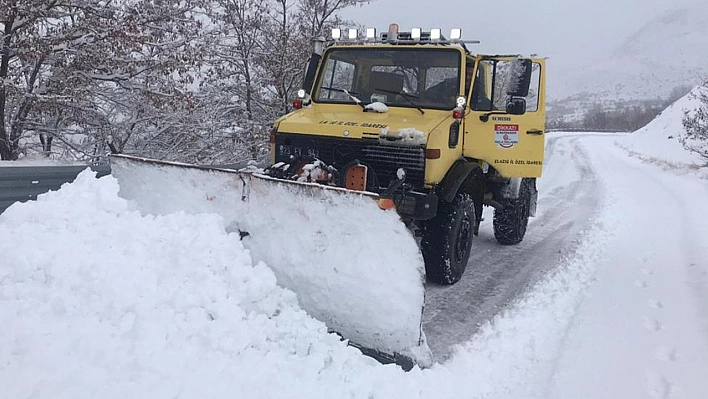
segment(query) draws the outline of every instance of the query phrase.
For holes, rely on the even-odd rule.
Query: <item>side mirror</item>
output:
[[[513,115],[521,115],[525,114],[526,110],[526,102],[524,98],[517,97],[513,97],[509,99],[506,105],[506,113]]]
[[[528,97],[532,74],[532,61],[529,59],[515,59],[513,63],[514,72],[512,76],[515,83],[509,90],[507,94],[513,97]]]

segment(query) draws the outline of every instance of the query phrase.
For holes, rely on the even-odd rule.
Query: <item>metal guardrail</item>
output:
[[[0,166],[0,213],[4,212],[9,206],[16,202],[24,202],[30,200],[36,200],[38,195],[45,193],[51,190],[58,190],[64,183],[73,182],[78,174],[87,168],[90,168],[97,173],[97,178],[110,174],[110,166],[90,166]],[[235,169],[244,168],[246,164],[231,164],[229,165],[204,165],[204,167],[229,168]]]
[[[0,167],[0,213],[15,202],[22,202],[30,200],[36,200],[37,196],[52,190],[58,190],[62,184],[69,182],[73,182],[78,174],[89,167],[97,173],[97,178],[110,174],[110,166],[9,166],[7,167]]]

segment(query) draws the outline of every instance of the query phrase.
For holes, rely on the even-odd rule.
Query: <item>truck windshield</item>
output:
[[[368,47],[366,48],[333,48],[327,51],[319,74],[314,101],[324,103],[352,103],[356,102],[352,96],[365,104],[378,101],[387,105],[414,108],[451,109],[455,107],[460,88],[460,75],[461,53],[454,49],[406,48],[394,48]]]

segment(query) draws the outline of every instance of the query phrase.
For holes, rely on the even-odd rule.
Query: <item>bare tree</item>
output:
[[[682,121],[686,134],[680,137],[680,141],[685,148],[699,155],[705,162],[708,166],[708,80],[693,94],[700,103],[699,107],[694,110],[686,110]]]
[[[200,4],[198,0],[153,2],[148,0],[116,1],[103,4],[91,0],[57,1],[17,1],[3,3],[2,20],[5,34],[2,46],[0,72],[0,152],[2,159],[16,159],[25,151],[41,145],[41,153],[50,154],[57,140],[72,157],[87,158],[93,157],[108,145],[100,139],[111,136],[106,131],[137,111],[133,107],[143,108],[146,102],[156,109],[178,104],[182,106],[189,97],[184,88],[194,81],[188,67],[200,56],[201,46],[194,45],[194,32],[198,32],[201,23],[192,13]],[[136,101],[125,102],[126,97]],[[120,141],[128,143],[124,136]]]
[[[370,3],[371,0],[299,0],[300,4],[300,17],[304,24],[306,30],[310,37],[326,36],[326,30],[331,23],[341,22],[337,14],[341,10],[348,7]]]
[[[342,8],[364,2],[357,0],[116,0],[105,2],[90,0],[3,0],[0,4],[0,25],[4,34],[0,49],[0,158],[17,159],[29,153],[40,153],[49,156],[98,161],[108,152],[124,152],[190,162],[231,161],[266,158],[268,150],[267,136],[274,119],[291,110],[290,101],[301,84],[304,64],[308,56],[312,38],[340,21],[337,14]]]

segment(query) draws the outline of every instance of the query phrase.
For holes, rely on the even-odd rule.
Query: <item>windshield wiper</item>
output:
[[[344,89],[325,87],[321,87],[321,89],[329,90],[334,91],[341,92],[345,94],[353,100],[356,104],[360,106],[365,110],[366,106],[363,104],[361,100],[357,98],[354,94],[359,94],[355,92],[349,92],[348,90]]]
[[[411,99],[412,98],[416,98],[418,97],[405,93],[403,90],[399,91],[390,90],[386,89],[376,88],[373,90],[378,91],[379,91],[390,94],[395,94],[400,95],[418,110],[421,114],[425,114],[422,108]]]

